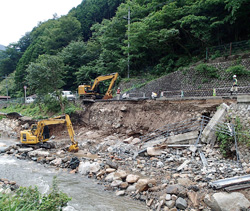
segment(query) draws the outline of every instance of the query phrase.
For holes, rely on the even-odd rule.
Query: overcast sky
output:
[[[83,0],[0,0],[0,44],[6,46],[11,43],[16,42],[27,32],[31,31],[40,21],[44,21],[53,18],[53,14],[57,14],[59,17],[68,13],[70,9],[79,5]]]

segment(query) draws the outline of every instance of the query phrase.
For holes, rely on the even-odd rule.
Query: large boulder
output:
[[[49,152],[47,151],[43,151],[43,149],[39,149],[32,151],[28,152],[28,156],[31,157],[45,157],[49,156]]]
[[[248,199],[246,199],[244,195],[240,193],[236,192],[228,193],[224,192],[220,192],[218,193],[214,193],[211,197],[210,195],[206,195],[204,202],[214,211],[235,211],[246,210],[250,207],[250,203]]]
[[[89,173],[97,173],[100,169],[100,164],[96,162],[92,163],[88,162],[80,162],[78,170],[79,172],[80,173],[84,175],[87,175]]]

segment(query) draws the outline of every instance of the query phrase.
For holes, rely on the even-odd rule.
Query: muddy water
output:
[[[68,194],[68,196],[73,199],[68,203],[68,207],[64,210],[71,211],[77,210],[82,211],[82,210],[105,211],[112,211],[110,210],[119,211],[130,210],[132,211],[147,210],[144,204],[140,204],[138,201],[134,201],[125,197],[117,197],[114,192],[109,192],[104,190],[103,186],[97,185],[94,180],[84,177],[78,174],[74,175],[68,173],[61,169],[56,169],[52,167],[44,167],[44,166],[31,161],[22,160],[18,160],[13,157],[7,156],[2,154],[0,157],[0,178],[4,178],[16,181],[19,185],[24,186],[38,186],[39,190],[43,193],[48,193],[49,189],[52,184],[52,180],[54,176],[57,176],[58,185],[60,190]],[[0,140],[0,144],[3,143],[11,143],[4,140]]]

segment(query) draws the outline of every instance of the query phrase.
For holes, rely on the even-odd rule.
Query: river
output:
[[[22,186],[37,186],[42,193],[48,193],[49,189],[52,184],[53,177],[56,175],[59,189],[73,199],[68,203],[68,207],[63,210],[68,211],[80,210],[79,211],[85,210],[96,211],[122,211],[127,210],[132,211],[147,210],[144,204],[138,202],[126,197],[121,197],[115,196],[115,193],[111,191],[105,191],[103,186],[96,184],[95,180],[87,178],[78,174],[71,174],[67,173],[65,169],[57,169],[53,167],[46,167],[40,164],[36,163],[32,161],[23,160],[19,160],[12,156],[0,154],[0,178],[5,178],[9,180],[14,180],[18,184]],[[12,140],[0,140],[0,146],[2,142],[8,145],[14,141]]]

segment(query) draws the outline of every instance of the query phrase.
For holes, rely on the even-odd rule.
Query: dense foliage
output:
[[[62,62],[63,78],[63,83],[58,84],[58,88],[76,90],[78,85],[90,80],[101,74],[117,72],[123,77],[127,77],[127,62],[129,54],[131,76],[140,76],[144,74],[162,75],[176,70],[180,67],[185,66],[204,57],[204,51],[206,47],[250,39],[250,30],[249,26],[250,16],[250,5],[248,0],[146,0],[85,0],[77,7],[72,9],[66,16],[56,17],[40,24],[20,39],[18,43],[8,46],[7,50],[0,53],[0,76],[7,75],[15,71],[15,87],[11,91],[11,95],[19,95],[24,85],[29,85],[28,93],[38,92],[36,87],[48,84],[35,84],[44,82],[38,81],[32,72],[35,64],[41,67],[37,73],[40,79],[46,76],[40,57],[42,55],[53,56]],[[131,10],[131,24],[128,26],[128,10]],[[56,78],[53,83],[57,83]]]
[[[15,194],[4,194],[0,193],[0,210],[3,211],[12,211],[25,210],[42,211],[46,211],[48,210],[53,211],[62,210],[62,208],[66,206],[68,201],[70,201],[70,199],[66,194],[59,191],[56,182],[55,178],[53,181],[53,186],[49,194],[48,195],[44,195],[40,193],[37,187],[34,188],[30,187],[21,187],[17,190]]]

